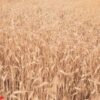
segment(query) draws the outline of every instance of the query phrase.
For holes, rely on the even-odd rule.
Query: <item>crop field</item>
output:
[[[0,0],[0,95],[5,98],[1,100],[100,100],[100,0]]]

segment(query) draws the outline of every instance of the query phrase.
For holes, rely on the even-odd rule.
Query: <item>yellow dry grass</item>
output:
[[[98,0],[0,0],[0,95],[4,96],[6,100],[100,100],[100,1]]]

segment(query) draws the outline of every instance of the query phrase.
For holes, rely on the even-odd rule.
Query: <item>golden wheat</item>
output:
[[[100,39],[100,15],[99,13],[100,9],[99,4],[99,0],[57,0],[59,1],[53,0],[23,0],[19,1],[15,0],[0,0],[0,96],[4,96],[5,100],[99,100],[100,98]]]

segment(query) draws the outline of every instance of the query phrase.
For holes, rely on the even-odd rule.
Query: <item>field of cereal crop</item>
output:
[[[4,96],[4,100],[100,100],[100,1],[98,0],[0,0],[0,96]]]

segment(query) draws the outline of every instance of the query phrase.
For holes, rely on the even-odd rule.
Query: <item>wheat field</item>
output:
[[[4,100],[100,100],[100,1],[98,0],[0,0],[0,96],[4,96]]]

